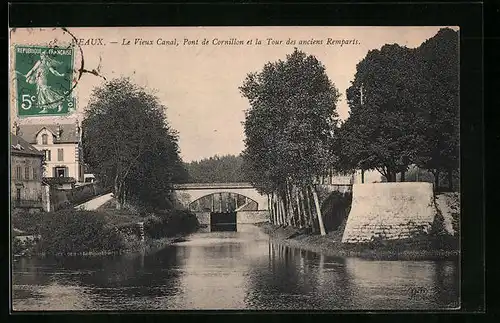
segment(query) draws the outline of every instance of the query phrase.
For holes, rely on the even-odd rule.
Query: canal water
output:
[[[68,310],[181,310],[201,309],[324,310],[450,309],[458,307],[459,283],[458,261],[372,261],[355,258],[338,258],[288,247],[271,242],[268,236],[252,225],[238,225],[238,232],[198,232],[187,237],[186,241],[180,242],[153,253],[116,256],[86,257],[70,257],[63,259],[35,258],[20,259],[13,263],[12,282],[13,311]]]

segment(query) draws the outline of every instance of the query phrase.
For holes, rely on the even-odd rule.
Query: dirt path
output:
[[[108,194],[103,195],[86,202],[75,207],[75,209],[86,210],[95,210],[104,204],[112,199],[112,193],[108,193]]]

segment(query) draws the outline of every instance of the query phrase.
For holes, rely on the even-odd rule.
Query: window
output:
[[[21,190],[22,189],[18,188],[17,187],[16,196],[17,201],[20,201],[21,199]]]
[[[45,160],[47,161],[51,161],[51,150],[44,150],[45,156]]]
[[[61,148],[59,148],[58,151],[58,161],[62,161],[64,160],[64,156],[63,154],[64,150]]]
[[[30,167],[25,167],[25,179],[28,180],[30,179]]]
[[[48,143],[48,138],[47,134],[43,134],[42,137],[42,145],[47,145]]]
[[[55,170],[55,176],[58,177],[66,177],[66,168],[64,167],[56,167]]]
[[[22,170],[21,166],[17,166],[16,169],[16,179],[18,180],[22,180]]]
[[[35,167],[33,167],[33,180],[38,180],[38,169]]]

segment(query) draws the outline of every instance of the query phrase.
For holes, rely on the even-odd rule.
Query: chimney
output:
[[[59,124],[57,124],[57,128],[56,135],[58,141],[60,138],[60,137],[62,130]]]
[[[77,138],[80,138],[81,133],[80,135],[81,128],[80,127],[79,121],[77,118],[75,124]]]
[[[16,120],[13,125],[13,132],[15,135],[19,135],[20,131],[20,128],[18,123],[17,122]]]

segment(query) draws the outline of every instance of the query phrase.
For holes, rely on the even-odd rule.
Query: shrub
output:
[[[22,212],[12,212],[11,215],[11,227],[18,229],[22,231],[26,234],[39,234],[39,230],[43,217],[47,213],[40,212],[36,213]]]
[[[22,253],[25,249],[24,243],[19,239],[14,237],[13,236],[11,250],[11,254],[14,255]]]
[[[31,254],[35,251],[37,244],[40,240],[36,237],[32,238],[27,238],[23,240],[20,239],[12,236],[11,253],[12,255],[25,254],[25,253],[30,254]]]
[[[159,212],[154,216],[148,217],[145,222],[144,225],[145,234],[152,238],[157,238],[170,237],[179,234],[192,232],[198,228],[199,224],[195,215],[189,211],[181,210],[164,210]]]
[[[121,235],[116,228],[111,228],[107,227],[102,213],[90,211],[62,210],[60,211],[48,213],[43,217],[40,228],[41,241],[37,246],[38,251],[47,254],[60,254],[64,255],[72,253],[80,253],[106,251],[112,251],[116,252],[123,249],[123,240]]]

